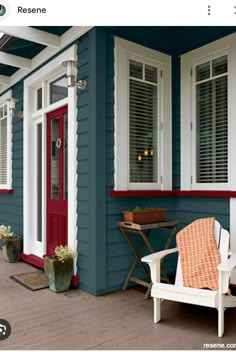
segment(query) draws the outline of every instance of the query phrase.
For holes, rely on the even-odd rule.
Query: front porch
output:
[[[57,350],[85,350],[89,349],[102,350],[173,350],[185,350],[202,349],[204,344],[232,344],[236,344],[234,322],[236,318],[236,309],[226,311],[225,318],[226,325],[225,330],[225,335],[222,339],[217,337],[217,314],[216,310],[167,301],[163,303],[162,316],[162,321],[157,325],[153,323],[152,300],[144,300],[144,293],[136,289],[129,289],[125,291],[119,291],[99,297],[95,297],[81,290],[71,290],[65,293],[57,294],[45,289],[33,292],[25,288],[8,277],[17,273],[34,271],[35,268],[22,262],[11,264],[5,262],[0,251],[0,263],[1,267],[0,278],[1,282],[0,289],[1,299],[0,303],[1,319],[5,319],[11,324],[12,332],[9,338],[1,342],[1,349],[38,350],[42,349]]]

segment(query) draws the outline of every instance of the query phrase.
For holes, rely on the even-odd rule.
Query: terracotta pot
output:
[[[132,212],[133,211],[127,211],[123,212],[124,214],[124,218],[125,222],[129,222],[139,224],[148,224],[160,222],[164,221],[165,217],[165,214],[166,210],[162,208],[158,208],[154,209],[149,209],[140,211],[136,211]]]
[[[8,240],[3,239],[2,242],[2,248],[3,256],[6,261],[10,263],[18,262],[20,259],[20,254],[22,251],[23,246],[23,242],[22,237],[18,236],[16,236],[11,239],[6,239]]]
[[[45,257],[44,260],[44,268],[50,290],[54,291],[55,292],[60,292],[68,290],[70,287],[71,282],[73,274],[73,258],[72,258],[68,260],[63,263],[59,261],[59,260],[52,256],[53,257]]]

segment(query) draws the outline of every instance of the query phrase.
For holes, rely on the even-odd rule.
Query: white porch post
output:
[[[77,145],[77,87],[73,87],[68,89],[68,246],[76,250],[77,250],[77,218],[76,214],[77,208]],[[74,274],[78,273],[77,272],[77,255],[74,260]]]
[[[29,119],[33,111],[31,102],[33,101],[33,93],[31,88],[27,89],[25,84],[24,87],[24,126],[23,130],[24,144],[23,172],[23,194],[24,220],[23,218],[24,224],[23,249],[24,254],[31,254],[32,250],[32,238],[34,235],[33,230],[34,216],[32,204],[33,204],[33,196],[34,194],[32,173],[30,171],[32,168],[33,153],[32,134],[32,121]]]

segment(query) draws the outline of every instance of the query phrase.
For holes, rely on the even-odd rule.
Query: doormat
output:
[[[48,284],[46,276],[44,272],[45,271],[39,270],[34,272],[28,273],[23,273],[11,276],[10,278],[11,278],[25,287],[33,291],[34,291],[46,288],[48,287]]]

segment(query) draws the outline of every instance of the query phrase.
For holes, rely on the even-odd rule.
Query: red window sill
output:
[[[122,198],[131,197],[164,197],[168,196],[172,197],[197,197],[218,198],[236,198],[236,191],[192,191],[170,190],[165,191],[155,190],[146,190],[118,191],[112,190],[109,192],[111,197],[124,197]]]
[[[0,194],[9,194],[13,193],[13,189],[0,189]]]

